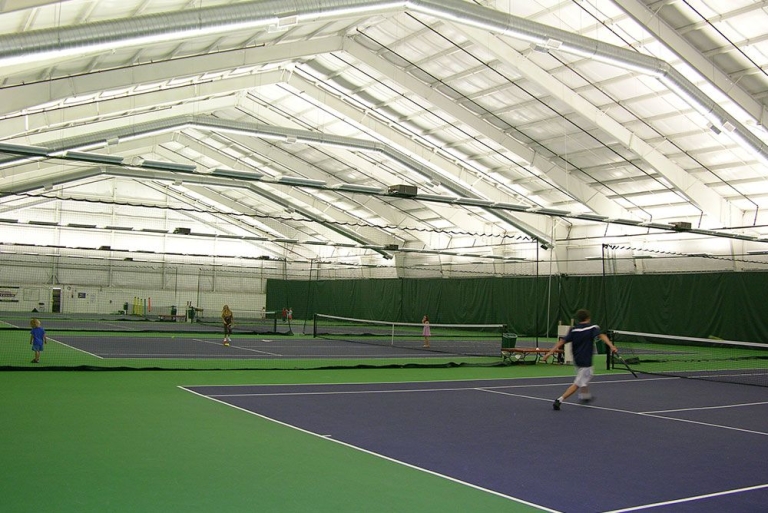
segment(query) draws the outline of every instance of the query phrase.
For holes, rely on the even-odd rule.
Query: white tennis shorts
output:
[[[590,382],[593,375],[593,367],[578,367],[574,383],[576,385],[579,387],[584,387],[588,386]]]

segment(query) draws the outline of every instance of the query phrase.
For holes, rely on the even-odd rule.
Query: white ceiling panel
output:
[[[139,231],[120,234],[135,248],[163,252],[162,236],[149,236],[140,229],[172,230],[182,220],[196,231],[217,234],[256,234],[311,242],[305,245],[266,241],[226,244],[226,252],[280,254],[302,259],[326,257],[331,243],[334,256],[362,264],[390,265],[391,252],[352,246],[398,244],[434,255],[461,246],[498,247],[508,238],[521,241],[523,249],[502,252],[508,256],[538,248],[599,246],[608,235],[649,244],[688,240],[668,223],[683,221],[727,242],[746,233],[768,238],[768,134],[763,127],[768,94],[767,14],[762,2],[749,0],[665,2],[654,0],[573,1],[449,0],[395,4],[351,0],[323,2],[322,11],[309,3],[163,0],[123,1],[76,0],[40,3],[0,15],[0,218],[45,222],[40,228],[74,237],[61,223],[130,216]],[[388,186],[417,186],[417,196],[388,193]],[[84,161],[65,154],[68,150],[95,154]],[[18,234],[4,229],[0,243],[10,243]],[[630,223],[652,222],[656,228],[639,230]],[[149,169],[135,157],[162,163]]]

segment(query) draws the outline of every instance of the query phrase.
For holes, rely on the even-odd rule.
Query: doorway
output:
[[[61,288],[53,288],[51,298],[51,313],[61,313]]]

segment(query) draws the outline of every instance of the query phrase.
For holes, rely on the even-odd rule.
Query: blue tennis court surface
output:
[[[116,358],[176,359],[189,358],[224,359],[266,359],[299,358],[314,359],[340,355],[346,358],[358,358],[441,357],[441,354],[418,349],[407,349],[347,342],[297,337],[279,337],[275,338],[245,337],[235,338],[229,346],[223,346],[221,336],[215,335],[178,333],[172,338],[166,335],[136,337],[129,335],[101,334],[69,334],[62,332],[51,336],[52,340],[87,354],[103,359]]]
[[[585,406],[569,400],[559,412],[552,409],[551,403],[572,380],[560,378],[366,384],[276,385],[184,387],[192,392],[300,430],[524,503],[535,505],[543,510],[568,512],[627,511],[763,512],[768,504],[768,402],[764,388],[671,378],[635,378],[624,376],[597,376],[592,387],[597,401]]]

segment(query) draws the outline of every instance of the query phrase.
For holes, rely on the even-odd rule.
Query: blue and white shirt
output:
[[[566,342],[571,342],[574,360],[574,364],[578,367],[591,367],[594,349],[594,341],[601,333],[599,325],[594,324],[584,323],[580,323],[570,329],[568,333],[564,338]]]

